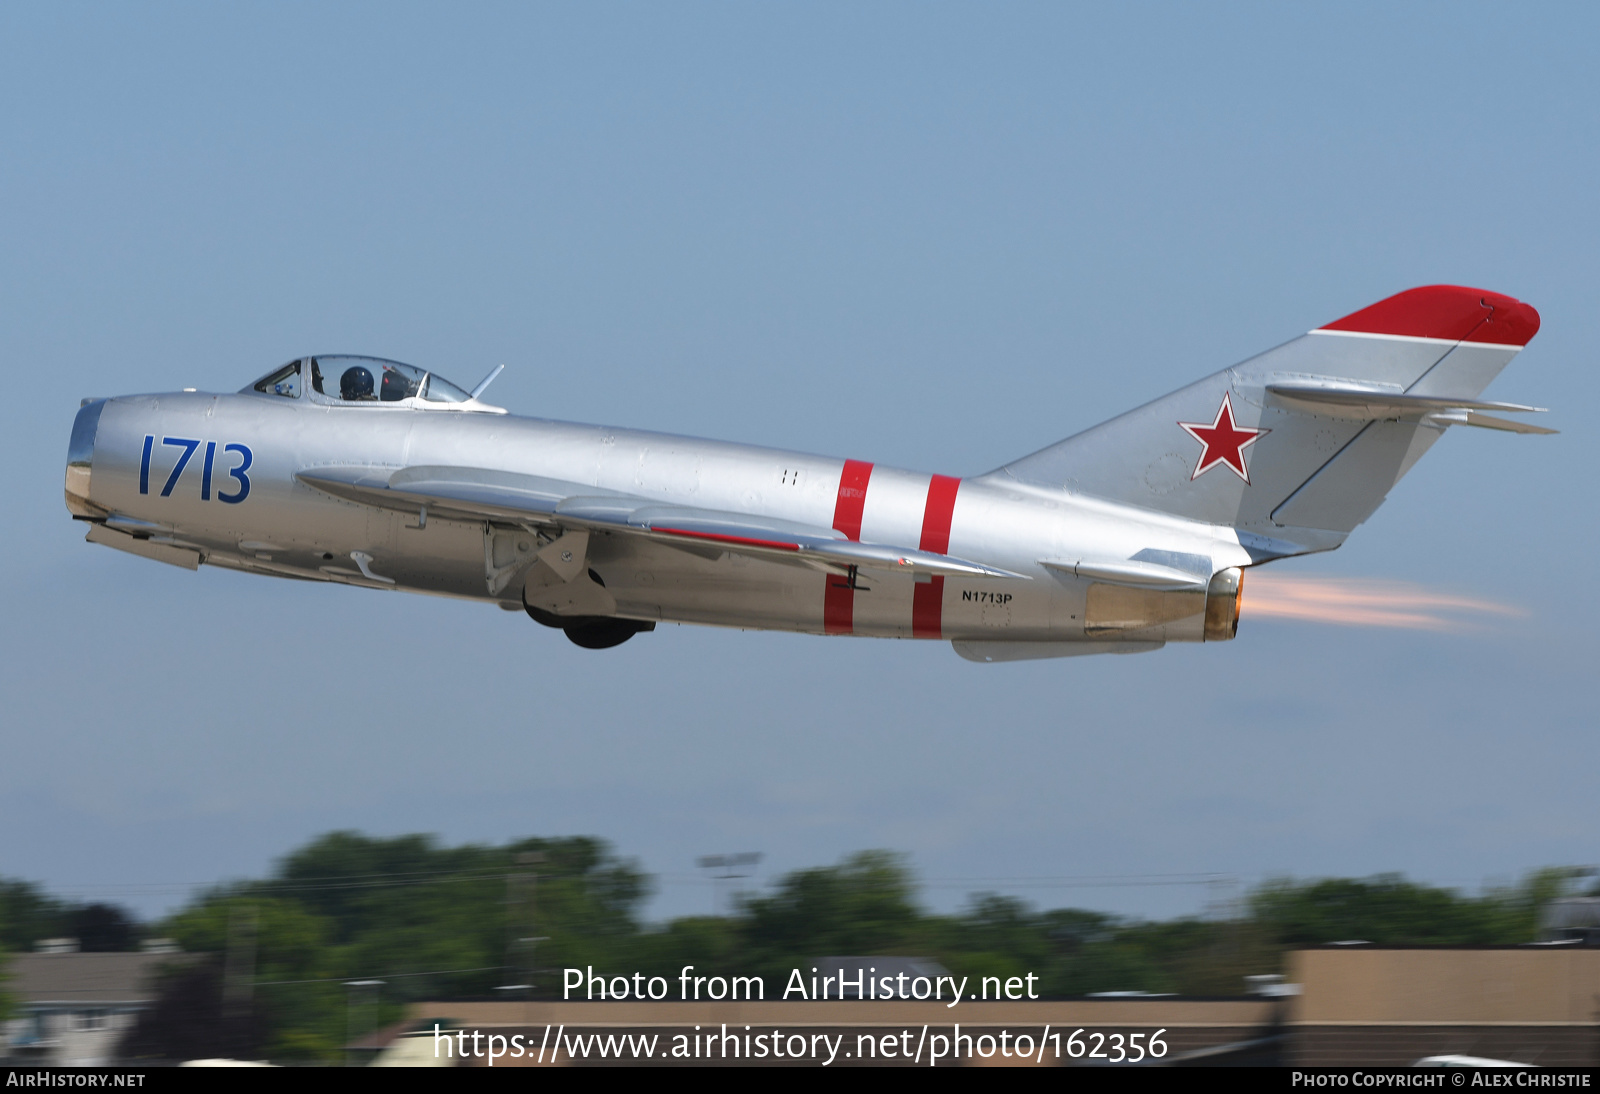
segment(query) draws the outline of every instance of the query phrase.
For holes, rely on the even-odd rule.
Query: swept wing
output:
[[[664,504],[633,495],[540,476],[477,468],[418,466],[395,471],[366,467],[322,467],[300,472],[295,477],[307,485],[337,497],[389,509],[477,519],[503,519],[640,536],[684,547],[703,547],[834,570],[863,569],[944,576],[1015,577],[1025,576],[934,552],[848,540],[838,530],[748,514]]]

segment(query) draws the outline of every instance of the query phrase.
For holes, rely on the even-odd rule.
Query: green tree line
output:
[[[885,851],[864,851],[834,865],[790,872],[761,892],[738,897],[727,915],[686,917],[651,926],[640,919],[651,879],[594,838],[528,839],[497,846],[445,847],[423,835],[383,839],[336,831],[292,853],[266,878],[215,887],[161,922],[140,925],[120,909],[55,901],[25,882],[0,882],[0,947],[26,951],[40,938],[93,933],[95,948],[136,948],[140,934],[173,938],[185,952],[165,972],[160,997],[123,1047],[130,1057],[222,1055],[334,1060],[353,1033],[396,1020],[411,1002],[477,998],[560,997],[562,968],[593,968],[608,975],[662,975],[673,983],[685,964],[701,975],[761,975],[779,991],[790,970],[824,956],[893,955],[932,957],[959,976],[1035,976],[1046,998],[1115,990],[1230,997],[1246,991],[1246,976],[1281,972],[1288,949],[1355,939],[1387,945],[1495,945],[1534,941],[1541,904],[1565,891],[1571,871],[1541,870],[1517,885],[1472,896],[1387,875],[1363,879],[1275,880],[1256,888],[1226,912],[1154,922],[1071,908],[1042,910],[1014,897],[979,892],[958,914],[932,914],[919,904],[916,882],[905,858]],[[356,979],[382,979],[374,1011],[345,984]]]

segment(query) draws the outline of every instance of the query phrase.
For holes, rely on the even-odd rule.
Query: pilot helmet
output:
[[[373,375],[363,366],[353,366],[342,374],[340,382],[341,397],[345,400],[373,399],[374,387]]]

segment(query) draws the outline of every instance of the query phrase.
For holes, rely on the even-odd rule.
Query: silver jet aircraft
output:
[[[826,634],[950,640],[964,658],[987,661],[1153,650],[1170,641],[1225,641],[1236,634],[1242,571],[1267,561],[1337,548],[1426,450],[1453,424],[1535,434],[1553,432],[1495,415],[1538,408],[1480,400],[1480,393],[1540,327],[1535,309],[1499,293],[1433,285],[1401,293],[992,472],[964,478],[754,446],[513,416],[481,399],[498,370],[469,393],[426,369],[364,356],[303,356],[233,394],[171,393],[84,400],[72,429],[66,479],[66,507],[88,526],[87,541],[195,570],[202,562],[260,574],[479,599],[526,613],[586,648],[610,648],[662,621]]]

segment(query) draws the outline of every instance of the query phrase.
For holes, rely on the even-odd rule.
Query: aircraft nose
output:
[[[105,399],[91,398],[82,401],[71,432],[66,473],[65,498],[67,507],[74,517],[102,517],[105,513],[90,501],[90,486],[93,455],[100,417],[105,405]]]

